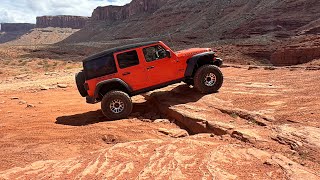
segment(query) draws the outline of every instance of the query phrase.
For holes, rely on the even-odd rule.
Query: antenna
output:
[[[172,49],[176,49],[175,48],[172,37],[169,31],[168,34],[171,44]]]

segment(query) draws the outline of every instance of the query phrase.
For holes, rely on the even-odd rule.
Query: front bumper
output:
[[[215,58],[215,62],[219,65],[217,66],[220,67],[223,65],[223,60],[220,58]]]

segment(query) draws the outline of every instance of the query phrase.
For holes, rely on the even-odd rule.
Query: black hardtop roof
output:
[[[91,61],[98,58],[105,56],[122,51],[123,51],[136,48],[138,47],[145,46],[158,43],[161,41],[148,41],[150,42],[145,42],[133,44],[125,45],[126,46],[121,46],[109,49],[106,50],[101,52],[88,57],[87,58],[82,61],[84,62]]]

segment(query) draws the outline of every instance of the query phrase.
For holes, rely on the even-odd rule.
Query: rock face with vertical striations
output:
[[[291,45],[290,40],[285,45],[281,42],[292,37],[308,35],[318,35],[320,32],[320,28],[319,24],[320,20],[320,1],[316,0],[272,0],[268,1],[260,0],[234,0],[230,1],[222,0],[187,0],[183,1],[177,0],[134,0],[130,3],[123,6],[109,6],[96,8],[92,14],[92,18],[86,27],[67,38],[64,42],[69,43],[86,42],[91,41],[102,42],[111,41],[112,43],[127,39],[140,41],[159,40],[174,42],[174,46],[179,46],[180,49],[206,43],[221,42],[228,40],[232,42],[238,41],[240,45],[244,43],[243,39],[251,39],[244,47],[238,47],[249,52],[242,54],[248,54],[257,61],[266,62],[269,64],[279,65],[298,64],[310,61],[318,57],[316,50],[305,50],[310,48],[307,46],[297,53],[289,51],[290,57],[284,59],[282,50],[287,51],[287,46]],[[249,46],[256,45],[257,51],[247,48]],[[293,50],[298,48],[288,48]],[[272,49],[269,47],[277,47]]]
[[[23,23],[1,23],[1,29],[0,27],[1,32],[15,32],[28,31],[34,28],[35,28],[35,24]]]
[[[93,11],[92,16],[92,20],[96,20],[94,21],[100,20],[111,21],[111,22],[119,20],[124,20],[134,15],[141,14],[147,12],[153,12],[160,8],[166,1],[167,0],[133,0],[132,2],[126,5],[122,6],[112,6],[98,7]]]
[[[86,22],[90,19],[88,17],[78,16],[40,16],[42,17],[37,17],[36,27],[39,28],[54,27],[67,28],[80,29],[85,26]]]
[[[275,65],[280,66],[296,65],[306,63],[311,61],[311,60],[320,58],[320,47],[300,47],[296,48],[283,48],[277,51],[271,55],[271,57],[270,62]]]
[[[118,21],[113,24],[98,23],[84,30],[89,34],[88,39],[95,41],[100,41],[111,40],[116,37],[120,39],[124,37],[140,38],[147,37],[154,37],[154,34],[165,35],[169,33],[181,36],[186,36],[188,40],[198,43],[213,41],[221,39],[244,38],[252,36],[273,33],[282,37],[292,36],[307,29],[306,33],[317,33],[320,14],[318,10],[320,6],[320,1],[314,0],[285,1],[277,0],[266,1],[260,0],[235,0],[231,1],[217,0],[188,0],[184,1],[174,0],[134,0],[130,3],[123,6],[112,6],[98,7],[93,11],[91,21],[98,21],[102,20],[111,22]],[[95,36],[94,40],[89,31],[94,31]],[[85,32],[81,35],[85,36]]]

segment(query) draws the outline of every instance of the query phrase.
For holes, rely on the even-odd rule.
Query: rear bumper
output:
[[[86,96],[86,102],[89,104],[94,104],[98,103],[94,97]]]

